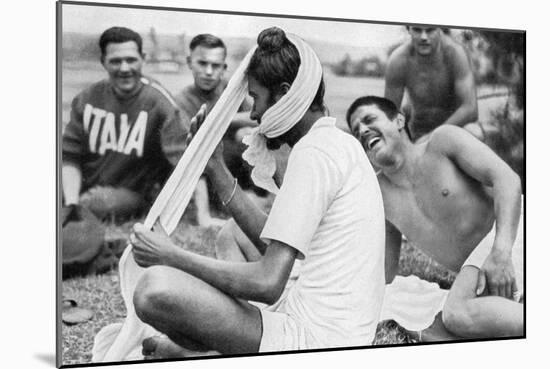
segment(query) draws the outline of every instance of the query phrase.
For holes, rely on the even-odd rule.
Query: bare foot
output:
[[[161,359],[178,358],[202,356],[220,355],[215,351],[196,351],[190,350],[178,345],[172,341],[167,336],[163,335],[161,336],[155,336],[144,339],[142,343],[142,353],[146,360],[153,359]]]

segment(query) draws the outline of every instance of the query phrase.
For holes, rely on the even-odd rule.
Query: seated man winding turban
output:
[[[324,115],[322,68],[313,50],[299,38],[274,27],[261,33],[247,70],[249,95],[255,100],[250,117],[261,125],[246,141],[250,147],[244,156],[254,165],[253,174],[258,183],[277,194],[269,215],[264,214],[248,199],[224,164],[220,144],[207,165],[206,172],[235,221],[222,230],[217,246],[218,260],[200,256],[176,247],[168,237],[136,224],[132,238],[134,258],[140,266],[147,267],[135,290],[134,305],[139,318],[166,336],[144,340],[144,354],[160,357],[184,356],[185,349],[200,350],[212,349],[223,354],[266,352],[370,345],[374,338],[384,293],[384,222],[382,198],[375,174],[358,142],[335,126],[335,119]],[[270,152],[286,143],[292,148],[285,177],[279,188],[273,180],[275,161]],[[286,284],[296,259],[301,260],[300,277],[293,285]],[[243,233],[229,233],[237,224]],[[200,124],[204,111],[195,116]]]

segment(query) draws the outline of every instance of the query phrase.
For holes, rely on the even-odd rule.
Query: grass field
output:
[[[119,287],[117,270],[113,270],[103,275],[73,278],[62,282],[62,292],[63,298],[71,298],[78,302],[79,306],[93,311],[93,318],[87,322],[74,325],[62,324],[63,364],[77,364],[90,362],[93,339],[99,330],[106,325],[124,320],[126,312]],[[402,248],[402,252],[400,260],[399,274],[404,275],[414,274],[426,280],[438,283],[443,288],[449,288],[454,279],[454,275],[415,248],[405,243]],[[192,224],[192,215],[187,212],[175,233],[174,240],[185,249],[207,256],[214,257],[213,246],[217,229],[200,227]],[[379,324],[374,344],[381,345],[411,343],[416,342],[414,337],[409,335],[403,328],[393,321],[387,321]],[[111,229],[115,228],[121,235],[128,235],[130,228],[134,221],[118,225],[109,225]]]
[[[94,336],[104,325],[123,320],[126,314],[120,291],[117,271],[114,270],[104,275],[70,279],[62,282],[62,298],[72,298],[78,302],[79,306],[93,310],[94,317],[87,322],[71,326],[62,324],[62,361],[63,365],[89,363],[91,359],[91,351]],[[345,112],[350,103],[359,95],[368,94],[382,95],[384,84],[382,79],[346,77],[337,77],[325,69],[326,93],[326,102],[330,110],[331,115],[337,117],[341,127],[345,126]],[[97,62],[84,65],[64,65],[62,72],[62,125],[67,124],[69,117],[70,102],[77,93],[90,84],[105,77],[105,72]],[[399,274],[404,275],[414,274],[426,280],[438,283],[443,288],[449,288],[455,276],[438,265],[428,257],[409,245],[404,243],[401,256]],[[184,216],[176,234],[176,241],[185,248],[204,255],[213,256],[213,245],[216,229],[206,229],[193,225],[192,216],[189,212]],[[416,340],[394,322],[381,322],[378,328],[375,343],[379,345],[407,343],[412,343]],[[193,80],[189,72],[178,74],[155,74],[146,68],[145,73],[153,76],[174,94]],[[122,224],[108,224],[110,232],[120,239],[126,237],[134,221]],[[486,119],[493,108],[503,102],[480,102],[480,120]]]

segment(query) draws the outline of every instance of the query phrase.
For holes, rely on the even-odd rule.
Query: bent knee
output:
[[[170,310],[170,306],[172,298],[172,294],[169,289],[167,267],[161,266],[154,266],[146,269],[137,284],[134,292],[133,299],[134,307],[137,315],[142,321],[147,322],[156,319],[164,313]]]
[[[449,298],[443,309],[442,316],[443,324],[448,330],[457,335],[464,337],[469,337],[477,334],[478,326],[476,323],[480,314],[478,304],[472,299],[455,299]]]

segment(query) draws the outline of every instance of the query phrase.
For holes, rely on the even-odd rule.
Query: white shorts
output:
[[[516,238],[512,248],[512,261],[516,278],[516,283],[518,290],[518,296],[522,295],[524,291],[523,277],[524,273],[524,220],[523,197],[522,199],[520,221],[519,221]],[[491,251],[495,237],[496,225],[494,225],[492,229],[480,243],[472,252],[462,266],[473,266],[480,269]]]
[[[261,313],[263,330],[259,350],[259,352],[270,352],[291,351],[309,349],[317,347],[310,347],[312,341],[315,341],[304,325],[282,310],[281,307],[284,303],[289,292],[295,284],[299,276],[300,261],[296,261],[291,273],[283,294],[275,304],[271,305],[250,301],[250,303],[258,307]]]
[[[306,328],[292,317],[284,312],[272,311],[268,309],[261,310],[263,330],[261,341],[260,343],[259,352],[273,352],[301,350],[314,348],[308,344],[311,340]]]

